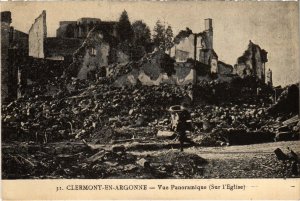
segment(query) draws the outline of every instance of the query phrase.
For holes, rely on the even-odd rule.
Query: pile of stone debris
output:
[[[135,127],[146,126],[154,126],[159,123],[159,119],[165,119],[168,114],[167,109],[170,105],[177,104],[182,100],[185,95],[185,91],[178,87],[168,85],[162,86],[140,86],[133,87],[115,88],[109,85],[97,84],[91,82],[76,80],[71,80],[64,91],[60,89],[52,95],[49,95],[49,91],[39,90],[31,90],[34,94],[21,98],[2,107],[2,117],[3,139],[20,140],[30,140],[40,142],[45,142],[58,141],[63,139],[86,138],[90,136],[96,131],[106,126],[113,128],[119,128],[125,126]]]
[[[256,89],[241,87],[238,94],[230,85],[223,83],[208,82],[200,83],[194,86],[180,86],[170,85],[148,86],[138,85],[134,86],[114,87],[110,84],[103,84],[101,80],[91,81],[87,80],[69,79],[62,77],[57,77],[53,80],[43,85],[31,85],[24,97],[8,104],[2,104],[2,137],[4,141],[9,140],[32,141],[44,143],[72,139],[92,139],[102,143],[108,143],[112,140],[123,140],[135,138],[153,138],[158,130],[169,130],[170,116],[167,109],[171,106],[186,102],[190,104],[191,111],[194,124],[193,138],[202,145],[243,144],[288,139],[298,139],[297,131],[299,131],[299,118],[295,117],[297,110],[284,110],[285,103],[297,102],[295,95],[289,95],[298,91],[289,89],[298,85],[294,85],[287,88],[278,101],[279,106],[274,105],[268,110],[269,93],[256,95]],[[206,96],[201,96],[201,89],[206,90]],[[232,93],[230,99],[226,99],[224,95]],[[292,123],[283,123],[293,117]],[[281,111],[288,111],[288,114]],[[213,99],[219,101],[211,101]]]
[[[98,149],[90,149],[82,144],[53,144],[49,143],[45,146],[33,144],[23,143],[6,146],[4,143],[3,150],[3,159],[5,162],[3,166],[3,178],[12,179],[16,178],[29,179],[37,179],[72,178],[84,179],[87,178],[172,178],[203,178],[204,174],[204,165],[208,162],[197,155],[184,153],[172,150],[162,152],[156,156],[140,156],[129,153],[124,146],[112,146],[110,150]]]
[[[298,85],[291,85],[284,90],[277,103],[267,107],[265,101],[255,101],[251,104],[234,104],[231,102],[218,105],[214,105],[196,106],[193,113],[194,121],[195,126],[202,135],[198,140],[201,141],[202,145],[211,145],[213,146],[220,145],[248,144],[266,142],[292,140],[296,140],[300,139],[299,132],[300,125],[299,118],[299,91]],[[241,101],[248,96],[245,93],[245,97],[235,97]],[[298,96],[294,94],[298,92]]]
[[[276,104],[270,105],[268,92],[257,95],[255,89],[244,88],[232,90],[231,85],[213,82],[199,83],[193,86],[178,86],[170,85],[148,86],[137,85],[133,86],[115,87],[100,80],[95,81],[72,79],[58,77],[44,84],[34,84],[29,87],[26,95],[15,101],[2,105],[2,132],[4,171],[3,178],[201,178],[205,177],[204,168],[206,161],[197,155],[182,153],[172,149],[176,147],[173,140],[168,145],[168,138],[159,138],[158,131],[170,131],[170,115],[167,108],[186,102],[190,108],[194,129],[189,136],[194,141],[202,146],[213,146],[243,144],[299,139],[299,130],[300,126],[298,112],[295,102],[299,101],[299,88],[295,85],[286,88]],[[150,156],[135,155],[128,151],[145,150],[156,150],[170,147],[170,151],[162,150],[158,155]],[[82,144],[81,139],[85,139],[94,146],[98,145],[98,149],[91,149]],[[206,96],[200,96],[199,89],[205,90]],[[235,95],[226,98],[228,92]],[[127,147],[122,146],[127,143]]]

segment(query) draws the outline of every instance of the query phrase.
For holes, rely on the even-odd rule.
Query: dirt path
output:
[[[185,149],[184,152],[197,155],[207,160],[208,162],[203,173],[203,178],[269,178],[300,177],[299,173],[296,175],[291,172],[291,163],[288,163],[286,170],[282,161],[278,161],[273,151],[277,148],[281,148],[286,153],[288,153],[287,147],[289,147],[300,156],[300,141],[289,141],[287,142],[278,142],[268,143],[237,146],[213,147],[190,147]],[[143,156],[150,155],[154,157],[164,152],[179,152],[178,148],[166,150],[148,151],[133,151],[132,154]],[[300,168],[298,164],[298,169]]]
[[[206,159],[222,159],[231,158],[229,159],[244,157],[246,158],[250,158],[254,156],[254,155],[273,154],[276,148],[280,148],[284,150],[288,147],[289,147],[296,152],[300,152],[300,141],[289,141],[285,142],[277,142],[257,144],[246,145],[234,146],[212,147],[190,147],[185,149],[184,151],[188,153],[193,153],[198,155]],[[138,150],[140,151],[132,151],[131,153],[138,155],[146,155],[151,154],[155,155],[161,152],[167,150],[147,151],[142,151]]]

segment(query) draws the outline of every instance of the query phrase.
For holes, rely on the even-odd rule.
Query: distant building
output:
[[[113,22],[101,21],[100,19],[96,18],[81,18],[76,21],[61,21],[60,24],[59,28],[57,30],[57,37],[62,38],[86,38],[89,32],[96,26],[102,26],[105,31],[110,33],[112,35],[116,36],[116,26],[117,22],[111,21]]]

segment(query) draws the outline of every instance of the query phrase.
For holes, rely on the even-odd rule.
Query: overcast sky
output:
[[[47,26],[48,36],[54,37],[60,21],[67,20],[76,20],[82,17],[97,17],[104,21],[117,21],[124,8],[128,13],[130,21],[141,20],[147,23],[151,30],[158,19],[171,25],[175,36],[181,30],[187,27],[191,28],[195,32],[199,32],[204,30],[204,19],[209,18],[213,18],[214,38],[214,48],[220,59],[221,60],[232,65],[236,64],[236,59],[243,54],[250,40],[257,44],[268,52],[268,57],[269,61],[266,65],[266,68],[270,68],[273,72],[273,79],[274,85],[284,85],[300,81],[299,53],[299,29],[298,2],[186,2],[188,1],[176,2],[131,2],[108,1],[104,2],[15,2],[1,3],[1,11],[10,10],[12,13],[12,26],[19,30],[27,33],[35,19],[43,10],[46,10],[47,16]]]

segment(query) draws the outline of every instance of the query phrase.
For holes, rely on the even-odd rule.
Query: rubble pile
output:
[[[283,92],[279,96],[276,104],[272,105],[272,107],[268,108],[268,113],[269,113],[274,116],[278,115],[284,115],[288,113],[298,114],[299,112],[299,82],[298,84],[294,84],[286,87]]]
[[[151,86],[138,85],[134,86],[115,87],[100,80],[89,80],[67,79],[63,77],[57,77],[44,84],[32,84],[26,95],[11,103],[2,105],[2,141],[4,146],[3,151],[3,178],[136,178],[203,178],[230,177],[231,172],[226,171],[222,174],[215,175],[209,170],[211,166],[224,170],[222,163],[229,167],[236,162],[219,161],[207,163],[204,159],[195,154],[177,151],[177,142],[168,137],[158,137],[158,131],[170,132],[170,114],[168,110],[171,106],[185,102],[189,104],[194,130],[187,135],[200,146],[214,146],[247,144],[276,141],[299,140],[299,119],[298,114],[292,111],[288,113],[270,113],[267,109],[269,105],[269,94],[263,90],[258,95],[255,89],[244,87],[239,88],[225,83],[211,82],[201,82],[196,85],[182,86],[167,85]],[[243,173],[245,177],[255,177],[265,174],[261,169],[274,163],[273,157],[270,163],[266,163],[256,171]],[[78,140],[84,139],[94,146],[98,145],[98,149],[90,150]],[[134,152],[163,150],[151,156]],[[272,174],[279,178],[281,173],[275,167]],[[278,104],[286,97],[284,92]],[[6,142],[11,144],[5,148]],[[245,162],[243,168],[247,169]]]
[[[107,85],[98,84],[94,85],[85,81],[75,80],[71,80],[72,82],[66,92],[61,91],[53,96],[45,95],[43,90],[39,91],[33,90],[34,96],[26,96],[2,107],[2,114],[3,140],[9,139],[16,140],[31,140],[39,142],[48,142],[66,139],[85,138],[92,136],[93,132],[105,126],[113,128],[119,128],[129,126],[133,127],[148,126],[153,127],[157,125],[161,119],[166,119],[168,114],[167,110],[171,105],[180,103],[184,96],[184,90],[179,87],[175,87],[167,85],[150,87],[144,86],[117,88]]]
[[[193,86],[194,98],[195,103],[199,104],[207,104],[212,105],[210,104],[223,105],[228,103],[231,104],[240,104],[263,105],[265,107],[273,103],[271,97],[273,92],[271,88],[256,81],[253,77],[242,79],[237,77],[230,82],[222,82],[217,80],[207,81],[201,81]]]
[[[97,149],[92,151],[83,146],[72,147],[71,145],[57,146],[50,144],[44,147],[31,144],[24,144],[13,149],[4,146],[3,150],[4,164],[3,178],[12,179],[16,178],[29,179],[43,179],[66,178],[76,178],[80,179],[91,178],[95,179],[98,178],[199,178],[203,177],[204,167],[207,162],[206,160],[194,154],[180,153],[177,151],[169,151],[156,156],[139,156],[126,152],[125,148],[121,146],[115,146],[110,150]]]
[[[207,163],[207,161],[199,156],[195,154],[189,154],[182,152],[170,150],[171,151],[164,152],[149,159],[150,163],[153,167],[157,167],[158,171],[163,175],[166,177],[183,178],[203,178],[204,174],[205,166]]]
[[[64,151],[67,149],[58,150],[54,153],[46,149],[42,149],[41,151],[37,151],[33,156],[28,153],[14,154],[16,153],[5,154],[4,159],[7,162],[3,165],[5,170],[3,174],[5,178],[13,179],[14,178],[48,178],[46,179],[55,178],[106,178],[124,174],[124,176],[129,173],[138,169],[138,165],[135,164],[136,156],[128,153],[122,152],[104,151],[94,152],[81,148],[79,152],[72,152],[72,147],[67,147],[70,151]],[[56,150],[53,146],[50,148]]]
[[[133,69],[137,69],[138,67],[138,63],[136,62],[130,61],[132,62],[129,62],[118,64],[117,63],[109,65],[108,68],[108,72],[105,78],[101,78],[102,83],[108,84],[112,84],[116,79],[123,75],[125,75],[131,72],[132,72]]]
[[[194,126],[193,138],[202,145],[239,144],[264,142],[287,139],[298,139],[297,130],[297,121],[283,130],[283,121],[293,117],[296,113],[285,114],[279,113],[270,117],[267,106],[270,102],[268,89],[257,94],[256,90],[246,86],[236,87],[236,83],[202,82],[192,86],[178,86],[170,85],[148,86],[139,85],[133,86],[115,87],[109,84],[104,84],[99,80],[87,80],[69,79],[62,77],[56,77],[53,81],[49,80],[46,84],[33,84],[27,94],[23,97],[2,107],[2,134],[3,140],[28,140],[45,143],[55,141],[84,138],[90,141],[98,143],[109,143],[113,141],[133,139],[149,139],[155,137],[158,130],[170,130],[170,115],[167,109],[171,106],[180,104],[184,101],[191,103],[191,99],[195,100],[190,109]],[[127,64],[115,69],[119,74],[126,73],[132,64]],[[285,98],[280,98],[279,105]]]
[[[200,99],[194,98],[202,104],[198,104],[194,108],[192,115],[196,132],[202,135],[195,138],[201,145],[209,145],[213,146],[220,145],[246,144],[287,140],[295,140],[300,139],[299,134],[299,120],[298,111],[296,106],[299,102],[299,97],[295,95],[299,88],[295,85],[287,87],[280,97],[276,104],[272,104],[270,97],[270,88],[262,89],[258,92],[252,87],[247,86],[234,87],[234,84],[211,82],[200,86],[203,90],[199,90],[199,85],[196,85],[193,90],[201,93]],[[214,104],[207,104],[207,100],[212,103]],[[206,100],[202,98],[206,95]]]
[[[290,114],[286,114],[285,116],[277,117],[272,117],[266,113],[266,108],[262,105],[254,105],[244,104],[240,105],[229,104],[221,106],[209,105],[197,106],[192,114],[195,129],[196,129],[195,133],[201,134],[201,137],[196,139],[200,144],[213,146],[222,145],[247,144],[286,140],[295,140],[299,139],[299,127],[296,126],[299,124],[299,119],[298,115]],[[289,126],[283,124],[287,120],[294,117],[294,121],[291,122]]]

